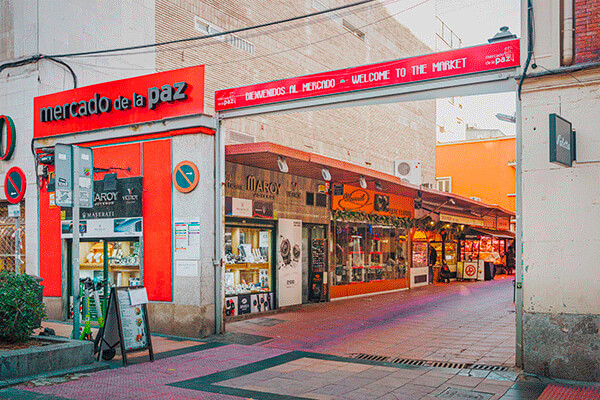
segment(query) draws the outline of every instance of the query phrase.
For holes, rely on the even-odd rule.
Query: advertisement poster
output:
[[[131,306],[130,294],[125,290],[116,290],[121,316],[121,320],[123,333],[124,344],[125,350],[131,350],[148,346],[146,325],[142,305]]]
[[[143,228],[142,213],[142,177],[122,178],[116,180],[116,188],[105,189],[103,180],[97,180],[93,182],[94,188],[94,199],[93,208],[80,209],[80,231],[81,237],[138,237],[142,235]],[[72,208],[66,207],[61,209],[61,238],[71,238],[73,233],[72,214]]]
[[[302,298],[302,221],[298,220],[284,219],[278,220],[277,266],[277,276],[279,299],[279,306],[285,306],[301,304]]]

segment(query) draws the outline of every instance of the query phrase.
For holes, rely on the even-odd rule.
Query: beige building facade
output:
[[[533,2],[522,0],[523,33],[530,27],[534,38],[523,36],[521,58],[525,64],[527,77],[523,82],[521,96],[522,134],[522,235],[523,358],[525,371],[560,378],[587,381],[600,381],[600,277],[598,270],[600,255],[600,149],[600,104],[597,99],[600,88],[600,45],[598,41],[600,3],[590,0],[558,2],[547,0]],[[550,162],[550,148],[555,145],[549,137],[551,114],[556,114],[571,123],[576,133],[576,161],[569,167]]]
[[[206,64],[206,112],[214,111],[214,94],[216,90],[419,55],[433,52],[406,28],[398,23],[379,1],[306,19],[182,45],[173,45],[174,50],[156,52],[156,70],[166,70],[199,64]],[[229,120],[224,123],[227,144],[268,141],[305,151],[320,154],[392,174],[396,160],[417,160],[421,162],[424,183],[435,183],[435,100],[357,107],[319,111],[286,113]],[[345,0],[263,1],[223,1],[156,0],[156,41],[161,42],[260,25],[275,20],[304,15],[352,3]]]

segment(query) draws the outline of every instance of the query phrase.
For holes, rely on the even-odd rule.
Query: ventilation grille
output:
[[[437,361],[417,360],[398,358],[396,358],[389,361],[396,364],[412,365],[417,366],[423,366],[441,368],[446,368],[463,369],[467,368],[467,364],[463,363],[443,362]]]
[[[348,356],[354,359],[382,362],[391,362],[389,363],[417,366],[422,366],[440,368],[465,369],[471,369],[489,371],[495,371],[499,372],[504,371],[508,371],[508,368],[503,366],[498,366],[479,364],[474,364],[439,361],[421,360],[402,358],[394,358],[386,356],[361,353],[353,353]]]

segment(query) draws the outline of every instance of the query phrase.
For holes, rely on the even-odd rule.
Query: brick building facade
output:
[[[596,62],[600,61],[600,43],[597,38],[600,33],[600,1],[596,0],[575,0],[574,19],[575,63],[583,63]]]
[[[213,112],[215,90],[418,55],[432,52],[393,18],[380,3],[373,3],[303,20],[190,44],[170,46],[174,50],[157,52],[156,67],[159,71],[199,64],[206,64],[206,100],[207,112]],[[392,174],[395,160],[421,160],[424,182],[433,183],[435,176],[435,100],[409,103],[381,105],[244,118],[228,121],[224,124],[228,144],[267,141],[306,151],[325,155]],[[337,7],[350,1],[322,0],[292,2],[263,0],[259,1],[242,0],[226,3],[214,0],[199,1],[183,0],[156,0],[156,41],[160,42],[262,24],[270,21],[317,12],[323,8]]]

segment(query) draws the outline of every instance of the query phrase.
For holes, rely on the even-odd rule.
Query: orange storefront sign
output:
[[[332,210],[355,211],[369,214],[373,213],[381,215],[392,215],[400,217],[414,217],[414,199],[400,196],[392,194],[388,194],[346,185],[335,185],[332,200]]]

